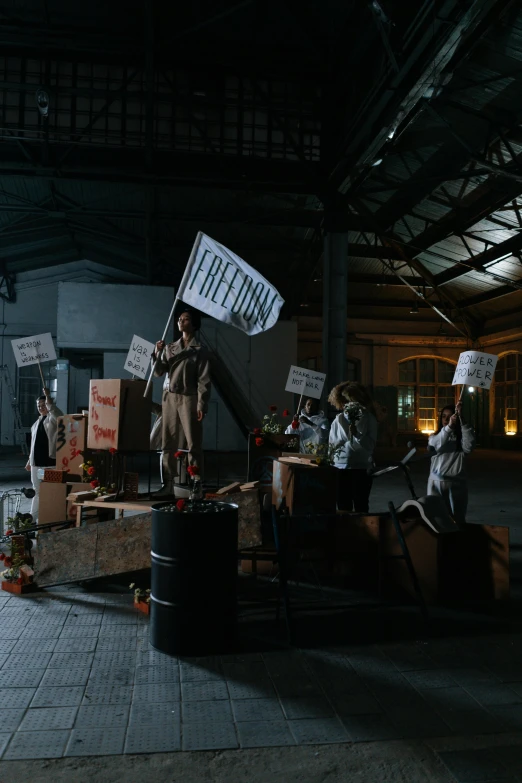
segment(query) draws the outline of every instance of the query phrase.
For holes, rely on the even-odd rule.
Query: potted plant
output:
[[[2,578],[1,586],[2,590],[12,593],[19,594],[29,591],[32,587],[32,579],[34,575],[34,571],[25,562],[24,558],[17,554],[11,556],[4,553],[0,553],[0,559],[7,568],[0,574]]]
[[[136,587],[135,583],[131,583],[129,586],[130,589],[134,589],[134,606],[140,611],[149,616],[150,610],[150,597],[151,589],[144,589]]]

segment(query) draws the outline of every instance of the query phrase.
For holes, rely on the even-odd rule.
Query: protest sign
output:
[[[473,350],[469,350],[460,354],[453,378],[452,385],[462,385],[484,389],[488,390],[491,386],[495,369],[498,361],[498,356]]]
[[[323,390],[326,374],[316,371],[306,369],[295,366],[291,366],[287,382],[284,390],[287,391],[309,397],[319,399]]]
[[[125,363],[123,368],[130,373],[143,379],[146,379],[148,370],[150,366],[151,358],[155,345],[134,334]]]
[[[51,333],[47,333],[39,335],[15,339],[11,341],[16,362],[19,368],[21,367],[48,361],[56,360],[56,354]]]
[[[227,323],[240,329],[249,335],[253,335],[269,329],[276,323],[284,301],[277,291],[269,282],[237,255],[224,246],[199,231],[192,253],[177,294],[177,298],[220,321]]]

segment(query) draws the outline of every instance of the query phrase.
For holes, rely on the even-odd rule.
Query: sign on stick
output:
[[[488,390],[491,386],[495,369],[498,361],[498,356],[477,351],[470,350],[460,354],[453,378],[452,385],[464,385]]]
[[[56,354],[51,333],[47,333],[39,335],[16,339],[11,341],[16,362],[19,367],[26,366],[43,362],[56,360]]]
[[[151,358],[155,345],[134,334],[128,354],[126,358],[124,368],[130,373],[141,378],[146,380],[148,370],[150,366]]]
[[[285,390],[294,393],[305,395],[309,397],[319,399],[323,390],[326,374],[316,371],[306,369],[295,366],[291,366]]]

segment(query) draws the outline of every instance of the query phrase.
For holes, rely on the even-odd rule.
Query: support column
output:
[[[347,327],[348,261],[348,235],[345,217],[346,209],[333,208],[325,203],[325,231],[323,262],[323,371],[327,375],[325,383],[325,399],[333,387],[346,379]]]

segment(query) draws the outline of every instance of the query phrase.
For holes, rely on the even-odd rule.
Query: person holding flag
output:
[[[202,422],[206,413],[210,391],[210,367],[208,351],[195,339],[195,332],[200,326],[199,312],[239,329],[250,336],[266,331],[276,323],[284,300],[270,283],[240,257],[202,232],[198,232],[161,340],[157,342],[153,357],[154,375],[159,376],[168,373],[169,389],[163,393],[162,412],[162,437],[164,485],[157,495],[171,495],[171,485],[176,472],[175,450],[189,448],[189,467],[202,469]],[[184,305],[177,324],[183,336],[176,342],[166,345],[166,335],[181,301]],[[144,396],[148,395],[153,377],[149,377]]]
[[[177,460],[174,455],[178,449],[188,449],[188,464],[203,473],[202,422],[208,409],[211,387],[209,354],[207,350],[196,338],[195,333],[200,327],[200,317],[198,312],[188,307],[182,309],[178,319],[178,328],[182,335],[178,341],[165,345],[163,339],[157,342],[153,356],[155,375],[160,377],[168,373],[168,388],[164,388],[162,400],[162,424],[161,437],[163,486],[155,496],[173,495],[173,482],[177,472]]]

